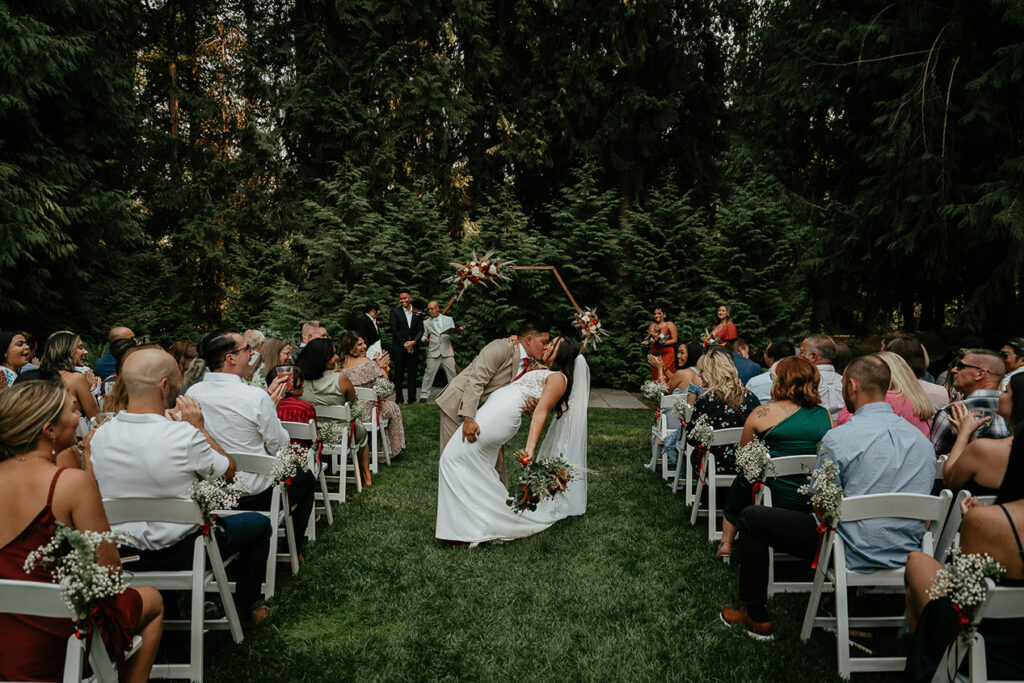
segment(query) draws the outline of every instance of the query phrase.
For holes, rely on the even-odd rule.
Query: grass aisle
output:
[[[236,648],[223,633],[208,634],[206,665],[209,681],[295,681],[465,679],[473,680],[600,679],[633,680],[814,681],[835,680],[834,639],[820,634],[806,646],[797,638],[806,596],[786,596],[773,602],[777,640],[759,644],[719,624],[717,610],[736,603],[736,570],[716,562],[699,528],[689,528],[681,495],[673,497],[657,478],[640,468],[649,453],[648,412],[591,410],[589,444],[590,481],[588,514],[562,521],[543,533],[511,543],[469,550],[444,548],[433,538],[436,498],[438,412],[435,405],[403,406],[408,450],[391,468],[383,467],[374,486],[335,509],[335,523],[307,551],[307,562],[296,580],[286,579],[272,603],[273,618]],[[525,440],[526,424],[511,445],[519,448]]]

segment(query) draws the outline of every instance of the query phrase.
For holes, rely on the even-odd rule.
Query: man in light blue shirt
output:
[[[826,459],[835,461],[839,466],[838,483],[844,487],[844,496],[884,493],[930,493],[935,474],[934,453],[929,442],[918,429],[894,413],[884,399],[890,380],[889,367],[875,354],[851,360],[843,379],[843,397],[847,407],[854,415],[848,422],[827,432],[819,448],[818,465]],[[810,560],[817,550],[818,537],[816,516],[805,512],[751,505],[741,513],[736,548],[740,569],[740,597],[747,606],[742,609],[723,609],[720,618],[727,624],[742,624],[753,638],[772,639],[772,626],[767,608],[767,590],[769,547]],[[865,573],[905,564],[909,551],[920,549],[925,526],[922,522],[889,518],[841,523],[837,530],[846,545],[847,568]]]
[[[753,377],[746,383],[746,387],[757,396],[762,405],[770,402],[773,383],[772,371],[775,363],[784,358],[795,355],[795,347],[791,342],[784,340],[775,340],[764,351],[764,361],[769,370]]]

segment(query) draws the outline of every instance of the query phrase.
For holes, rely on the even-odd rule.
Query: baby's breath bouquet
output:
[[[290,485],[292,478],[296,476],[299,471],[308,471],[309,449],[290,441],[286,446],[279,450],[275,458],[275,462],[270,474],[275,484],[283,483]]]
[[[318,435],[322,443],[326,445],[337,445],[343,443],[350,427],[348,423],[343,421],[331,419],[322,419],[318,421],[317,427]]]
[[[378,377],[374,382],[373,387],[378,401],[382,401],[393,393],[395,389],[395,384],[382,377]]]
[[[709,446],[713,437],[714,430],[707,415],[702,413],[691,425],[688,436],[705,448]]]
[[[66,605],[75,613],[77,621],[83,622],[89,618],[96,601],[118,596],[128,588],[129,581],[119,565],[101,565],[98,560],[98,550],[104,543],[121,544],[127,540],[127,535],[119,532],[81,531],[57,521],[54,535],[50,541],[28,554],[24,563],[24,571],[29,574],[35,568],[50,567],[54,582],[60,585],[62,597]]]
[[[965,553],[958,547],[953,552],[948,566],[937,571],[927,592],[929,598],[934,599],[945,596],[949,597],[959,618],[959,635],[967,644],[971,640],[976,629],[973,618],[986,596],[986,588],[985,579],[988,577],[998,581],[1006,570],[1002,565],[986,553]]]
[[[648,380],[641,385],[641,393],[647,398],[660,404],[661,398],[669,393],[668,385],[663,381]]]
[[[686,414],[686,411],[689,407],[686,394],[677,394],[673,400],[673,408],[678,415],[681,417]]]
[[[736,450],[735,461],[737,469],[749,483],[761,482],[765,476],[774,472],[774,464],[771,459],[771,454],[765,442],[756,436],[752,441]]]
[[[212,512],[216,510],[230,510],[236,508],[240,499],[249,490],[243,484],[228,484],[222,477],[214,479],[205,479],[193,481],[190,487],[190,497],[199,506],[201,514],[205,521],[203,533],[208,535],[209,529],[216,525],[216,517]]]
[[[542,500],[553,497],[565,490],[575,473],[575,468],[562,458],[531,459],[526,450],[519,450],[513,456],[523,465],[523,470],[513,485],[514,496],[506,501],[516,514],[527,510],[534,511]]]
[[[820,466],[811,473],[811,482],[800,487],[797,492],[810,497],[811,506],[821,518],[824,524],[829,525],[841,519],[841,509],[843,494],[843,487],[835,483],[839,473],[839,466],[834,460],[823,459]]]

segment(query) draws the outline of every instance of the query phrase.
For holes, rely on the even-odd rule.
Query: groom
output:
[[[461,427],[463,441],[475,442],[480,429],[475,420],[477,409],[493,391],[509,384],[526,372],[530,365],[530,359],[540,360],[549,341],[549,333],[540,330],[535,323],[525,323],[517,332],[518,342],[512,345],[505,338],[491,341],[476,357],[444,390],[436,400],[440,410],[440,450],[443,451],[450,438]],[[496,467],[503,483],[507,482],[503,457],[499,455]]]

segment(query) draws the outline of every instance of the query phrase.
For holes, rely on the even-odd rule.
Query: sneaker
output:
[[[762,641],[770,641],[774,639],[772,623],[770,621],[760,622],[753,621],[749,616],[746,608],[739,610],[726,608],[720,611],[720,620],[726,625],[731,627],[737,624],[742,624],[745,628],[746,634],[752,638]]]

